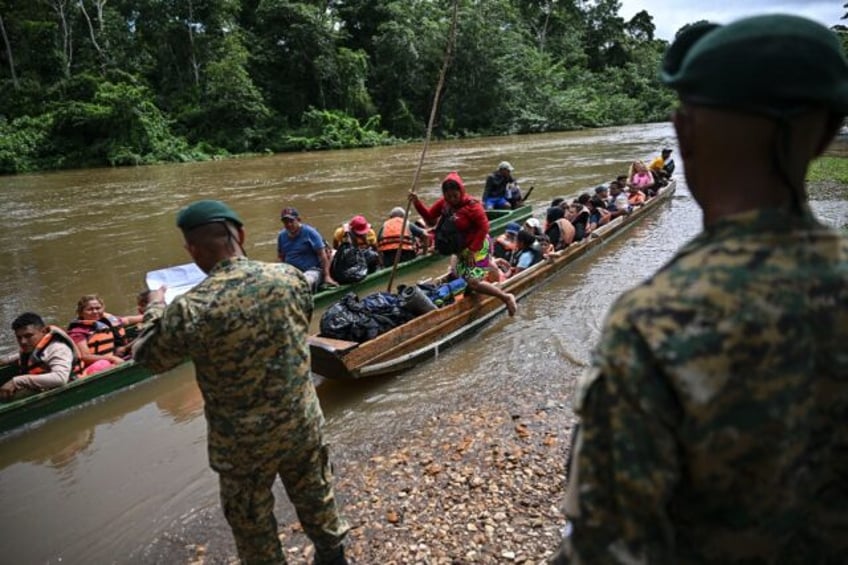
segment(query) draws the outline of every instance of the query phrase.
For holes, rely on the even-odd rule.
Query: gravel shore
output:
[[[544,563],[556,550],[564,520],[559,508],[564,491],[566,463],[574,421],[570,400],[578,368],[570,366],[569,375],[553,367],[548,375],[536,375],[536,380],[518,379],[482,405],[426,415],[410,423],[392,437],[378,439],[358,451],[352,446],[333,446],[349,455],[345,461],[336,465],[336,484],[344,515],[352,524],[346,552],[352,564]],[[290,563],[311,563],[312,548],[296,523],[285,526],[281,536]]]

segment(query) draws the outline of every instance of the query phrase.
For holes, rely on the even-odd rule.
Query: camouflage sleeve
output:
[[[185,341],[189,331],[186,325],[188,319],[186,303],[179,296],[168,308],[163,304],[150,304],[145,310],[142,330],[140,335],[133,345],[133,359],[149,368],[155,373],[161,373],[174,367],[186,360],[189,352]]]
[[[679,457],[674,431],[679,422],[680,410],[676,399],[653,355],[637,329],[626,323],[616,323],[613,315],[598,350],[595,367],[583,381],[577,403],[581,426],[573,457],[566,511],[571,527],[570,537],[564,542],[564,553],[570,555],[572,562],[589,563],[630,562],[636,563],[674,562],[674,531],[668,515],[668,502],[680,478]]]

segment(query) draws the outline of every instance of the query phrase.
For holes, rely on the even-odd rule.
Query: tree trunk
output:
[[[192,66],[194,82],[196,87],[199,87],[199,65],[197,61],[194,39],[193,28],[194,23],[193,14],[193,4],[192,0],[188,0],[188,20],[186,23],[189,37],[190,45],[191,66]]]
[[[9,66],[14,88],[17,90],[19,89],[19,83],[17,78],[11,45],[7,34],[5,28],[2,15],[0,15],[0,32],[2,35],[7,54]]]
[[[91,41],[101,60],[101,67],[105,72],[106,60],[106,56],[97,41],[92,23],[85,6],[84,0],[79,0],[78,5],[85,18],[89,31]]]
[[[70,72],[72,64],[73,54],[73,39],[68,20],[69,15],[66,11],[67,0],[52,0],[47,3],[55,12],[59,19],[63,35],[62,46],[64,61],[64,67],[63,72],[66,78],[70,78]]]

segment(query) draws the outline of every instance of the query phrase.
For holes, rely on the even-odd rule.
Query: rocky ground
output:
[[[506,392],[503,398],[484,405],[447,414],[433,415],[399,435],[337,466],[337,489],[343,499],[343,512],[352,524],[347,554],[353,563],[403,564],[484,563],[544,563],[556,548],[564,518],[559,509],[565,482],[564,475],[573,417],[570,406],[540,396],[542,390],[525,390]],[[295,524],[282,532],[281,537],[291,563],[311,562],[312,548]]]
[[[412,420],[392,435],[375,434],[374,442],[360,447],[333,445],[334,451],[347,455],[336,464],[336,485],[344,516],[352,523],[346,552],[350,562],[358,564],[384,564],[545,563],[557,548],[564,519],[559,508],[564,491],[566,462],[574,418],[569,401],[577,368],[564,375],[561,367],[551,367],[551,375],[539,375],[538,383],[505,388],[499,396],[472,408],[460,408],[461,401],[447,402],[455,407],[443,412],[441,406]],[[312,563],[313,549],[295,519],[281,525],[280,537],[290,564]],[[192,564],[237,563],[236,557],[222,558],[220,548],[199,545],[186,547]]]

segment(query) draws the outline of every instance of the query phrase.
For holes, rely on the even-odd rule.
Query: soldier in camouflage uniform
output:
[[[134,348],[134,358],[159,373],[191,358],[195,365],[196,377],[205,402],[210,466],[219,474],[222,508],[234,535],[240,559],[245,563],[286,563],[277,534],[272,487],[275,477],[279,475],[304,529],[316,548],[316,563],[345,564],[342,542],[349,528],[336,509],[327,447],[322,436],[323,416],[311,378],[306,337],[313,306],[307,281],[297,269],[287,264],[258,262],[247,259],[243,252],[244,233],[241,220],[227,205],[217,201],[199,201],[182,210],[177,218],[191,256],[209,277],[165,308],[163,290],[153,291],[144,315],[144,332]]]
[[[848,557],[848,271],[848,240],[812,217],[803,184],[809,162],[825,150],[848,111],[848,64],[836,37],[828,29],[801,17],[772,15],[745,19],[726,26],[696,25],[678,37],[665,56],[662,79],[679,93],[681,105],[674,119],[689,188],[703,210],[704,230],[648,281],[621,296],[611,310],[590,372],[581,380],[575,404],[581,420],[569,469],[565,537],[554,563],[844,563]]]

